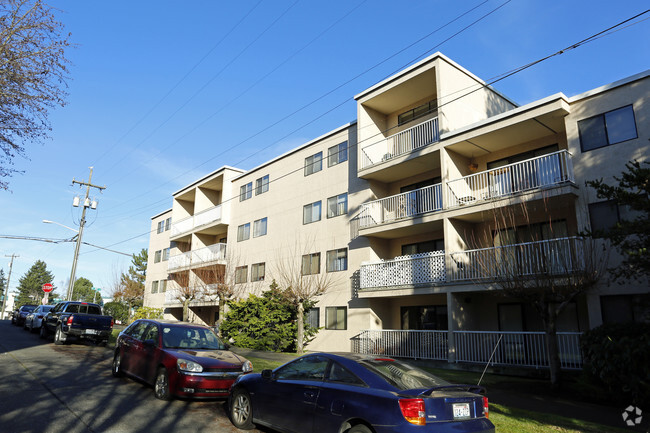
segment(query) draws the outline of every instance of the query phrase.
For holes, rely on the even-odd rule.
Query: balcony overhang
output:
[[[565,129],[564,117],[570,113],[569,103],[564,95],[558,94],[512,110],[452,132],[441,135],[441,141],[444,147],[468,158],[479,157],[519,144],[562,133]]]
[[[359,229],[359,235],[384,239],[394,239],[428,233],[435,231],[443,231],[443,219],[441,211],[437,211],[430,214],[418,216],[392,222]]]
[[[386,115],[396,112],[401,109],[423,99],[436,99],[436,73],[435,68],[431,68],[423,72],[412,77],[401,77],[381,88],[359,99],[360,104]]]
[[[479,284],[472,282],[438,282],[438,283],[426,285],[409,285],[394,287],[389,287],[367,288],[358,290],[357,297],[361,299],[379,299],[402,298],[406,296],[414,296],[453,293],[469,293],[491,291],[500,289],[497,285],[488,283],[484,284]]]
[[[370,180],[376,180],[381,182],[388,183],[404,178],[404,173],[408,173],[413,176],[434,170],[440,170],[439,143],[434,143],[399,157],[394,158],[358,171],[358,176],[363,179]]]

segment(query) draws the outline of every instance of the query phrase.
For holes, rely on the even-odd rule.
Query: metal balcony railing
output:
[[[358,216],[359,220],[359,228],[364,228],[391,222],[424,214],[430,212],[437,211],[442,209],[442,201],[441,184],[433,185],[366,203],[362,204],[360,212]]]
[[[480,201],[503,197],[514,194],[541,188],[558,185],[568,182],[575,182],[571,155],[567,150],[560,151],[493,169],[452,180],[446,183],[446,208],[451,208]]]
[[[360,170],[371,166],[411,152],[414,150],[439,141],[438,117],[426,121],[374,143],[362,148],[360,166]]]
[[[444,251],[431,252],[399,257],[392,260],[381,261],[362,264],[360,268],[360,289],[375,288],[387,288],[399,286],[408,286],[425,284],[429,284],[446,281],[445,259],[445,255]]]
[[[488,279],[523,277],[541,275],[564,275],[584,269],[585,263],[583,237],[568,237],[539,241],[478,249],[450,253],[451,265],[449,276],[449,281],[466,281]]]
[[[170,257],[168,263],[168,272],[184,268],[195,267],[199,267],[214,262],[220,261],[225,259],[226,251],[226,244],[218,243],[206,247],[176,255]]]
[[[213,207],[200,212],[194,215],[172,223],[171,232],[171,237],[177,236],[189,232],[202,226],[220,221],[222,216],[221,204]]]

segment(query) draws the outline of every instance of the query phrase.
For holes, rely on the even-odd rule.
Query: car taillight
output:
[[[71,326],[73,322],[74,316],[72,315],[70,316],[69,317],[67,321],[67,326]]]
[[[425,425],[426,423],[424,401],[423,399],[400,399],[399,403],[402,414],[406,420],[410,423],[417,425]]]
[[[114,321],[115,320],[111,319],[111,329],[114,325]]]
[[[483,397],[483,408],[484,416],[487,418],[489,418],[489,410],[488,401],[488,397]]]
[[[43,317],[44,316],[40,314],[38,315],[37,316],[38,319],[42,319]]]

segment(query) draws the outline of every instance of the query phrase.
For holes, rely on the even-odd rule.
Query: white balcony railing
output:
[[[226,249],[226,244],[218,243],[206,247],[176,255],[170,257],[168,263],[168,272],[184,268],[197,267],[214,262],[220,261],[225,259]]]
[[[362,264],[360,268],[360,289],[375,288],[386,288],[400,286],[408,286],[425,284],[429,284],[446,281],[445,260],[445,255],[444,251],[431,252],[399,257],[392,260],[374,262]]]
[[[218,222],[222,219],[221,205],[217,205],[187,218],[172,223],[171,232],[171,237],[173,237],[190,232],[195,229],[208,224]]]
[[[189,288],[176,288],[165,291],[165,305],[173,305],[182,304],[182,300],[191,294],[194,298],[191,302],[190,305],[198,303],[208,303],[218,302],[218,296],[212,289],[214,285],[208,285],[204,286],[197,286]]]
[[[435,211],[442,209],[442,203],[441,184],[436,184],[385,198],[362,204],[359,216],[359,228],[363,228],[378,225]]]
[[[455,347],[448,345],[451,332],[443,330],[365,330],[351,339],[351,351],[355,353],[422,359],[449,360],[449,351],[453,351],[456,362],[497,365],[542,368],[548,368],[548,364],[544,332],[459,331],[453,331]],[[561,369],[581,369],[582,360],[579,342],[582,333],[574,332],[557,332]]]
[[[451,264],[449,271],[450,281],[461,281],[503,278],[511,278],[516,276],[561,275],[583,270],[585,265],[583,238],[577,237],[568,237],[539,241],[456,252],[450,254]]]
[[[437,117],[414,126],[367,146],[362,149],[361,155],[360,170],[385,161],[411,152],[414,150],[439,141],[438,119]]]
[[[446,208],[451,208],[478,201],[492,199],[532,190],[561,184],[567,182],[574,182],[574,174],[571,156],[567,150],[560,151],[467,176],[447,182],[446,197]]]

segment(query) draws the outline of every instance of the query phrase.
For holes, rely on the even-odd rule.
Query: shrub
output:
[[[163,319],[163,308],[141,307],[137,309],[132,318],[132,322],[139,319]]]
[[[650,409],[650,323],[627,323],[625,324],[606,324],[585,332],[581,339],[581,347],[584,358],[583,370],[590,377],[603,386],[616,402],[623,404],[631,404]]]
[[[128,319],[128,307],[120,302],[107,302],[103,307],[104,314],[112,316],[114,321],[119,321],[125,324]]]

